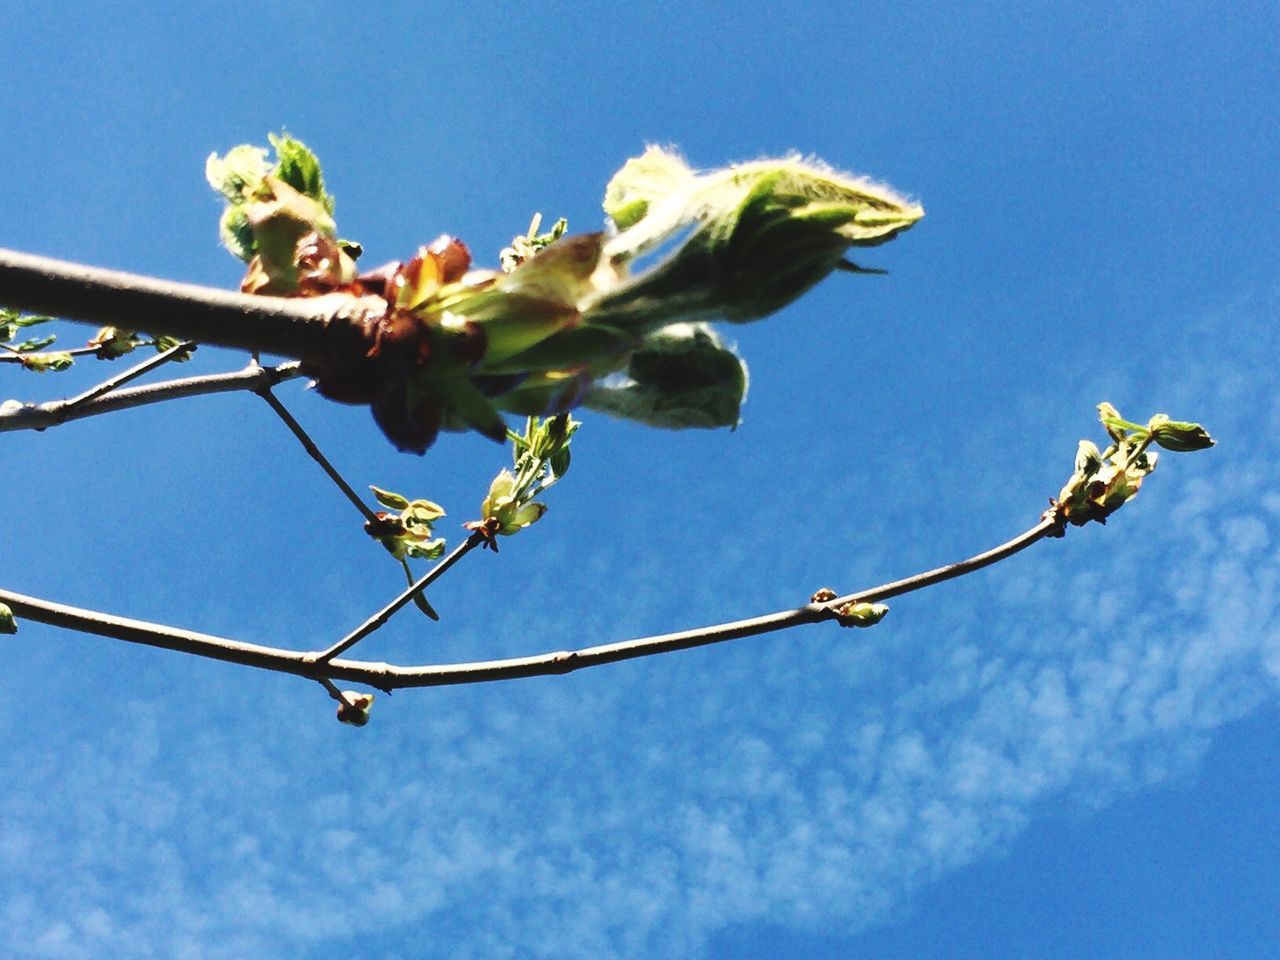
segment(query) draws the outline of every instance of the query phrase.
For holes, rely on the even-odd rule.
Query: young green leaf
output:
[[[706,324],[676,324],[658,330],[647,338],[643,346],[631,356],[626,378],[597,386],[588,391],[584,402],[587,407],[616,416],[670,429],[732,427],[738,424],[748,385],[746,364]]]
[[[320,164],[316,155],[299,140],[287,134],[268,134],[268,140],[275,150],[278,160],[272,174],[296,190],[321,203],[329,214],[334,213],[334,198],[326,193]]]
[[[370,488],[379,504],[392,510],[401,511],[408,507],[410,502],[407,498],[397,493],[379,488],[370,484]]]

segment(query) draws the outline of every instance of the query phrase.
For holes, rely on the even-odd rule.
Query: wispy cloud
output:
[[[1194,768],[1215,728],[1275,696],[1280,682],[1278,603],[1280,496],[1269,452],[1280,438],[1274,402],[1244,388],[1269,360],[1212,355],[1200,370],[1157,373],[1189,408],[1214,407],[1224,444],[1199,471],[1171,464],[1107,530],[1083,530],[1000,571],[900,605],[886,625],[855,637],[833,630],[670,657],[547,681],[399,696],[379,703],[377,722],[359,733],[299,716],[295,701],[257,713],[254,701],[280,695],[279,678],[247,677],[232,668],[174,664],[121,691],[104,680],[90,729],[50,729],[11,720],[4,753],[25,768],[0,798],[0,937],[19,958],[321,956],[360,942],[364,956],[655,958],[696,955],[709,936],[731,924],[755,921],[854,930],[888,917],[919,884],[1006,845],[1050,797],[1093,805]],[[610,614],[592,609],[558,611],[546,634],[616,635]],[[516,616],[498,615],[493,629],[519,634]],[[201,677],[199,708],[182,688]]]

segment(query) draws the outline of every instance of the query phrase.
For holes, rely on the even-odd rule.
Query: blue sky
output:
[[[382,697],[367,729],[342,728],[316,685],[26,624],[4,647],[0,816],[0,938],[16,958],[301,956],[440,957],[1258,957],[1280,945],[1277,605],[1277,232],[1276,5],[945,4],[683,5],[614,10],[583,4],[456,6],[208,5],[156,14],[11,2],[0,16],[11,83],[0,155],[0,245],[229,288],[241,271],[216,242],[217,205],[201,178],[205,155],[286,127],[321,154],[343,234],[360,239],[372,263],[403,257],[443,231],[461,235],[484,264],[538,211],[595,230],[604,183],[648,142],[674,144],[701,167],[796,149],[887,182],[925,204],[924,223],[860,259],[891,275],[834,277],[776,318],[728,331],[752,367],[751,397],[736,433],[663,433],[586,415],[570,472],[539,526],[452,572],[433,593],[441,624],[406,613],[358,649],[366,659],[442,663],[586,645],[794,606],[823,584],[851,590],[984,550],[1029,526],[1069,473],[1077,439],[1096,436],[1094,404],[1201,419],[1221,441],[1210,454],[1169,458],[1109,526],[1080,529],[982,574],[899,600],[874,631],[817,627],[557,678]],[[399,589],[398,572],[259,400],[225,395],[3,438],[6,588],[299,650],[327,645]],[[294,385],[279,394],[351,479],[440,500],[456,523],[469,518],[506,453],[480,438],[446,437],[423,459],[395,454],[361,410],[334,406]],[[56,380],[0,370],[0,397],[54,398],[103,374],[90,365]],[[232,370],[243,358],[207,349],[193,367]]]

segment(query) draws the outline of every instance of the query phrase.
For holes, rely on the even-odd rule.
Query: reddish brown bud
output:
[[[439,265],[441,277],[444,283],[452,283],[461,280],[471,266],[471,255],[465,243],[459,239],[446,234],[440,236],[426,248]]]

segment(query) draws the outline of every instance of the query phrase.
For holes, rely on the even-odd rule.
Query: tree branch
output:
[[[408,585],[402,593],[342,639],[315,657],[319,662],[328,662],[385,624],[390,617],[441,576],[464,556],[487,539],[483,533],[475,532],[447,556],[442,559],[425,574]]]
[[[70,421],[179,398],[244,390],[257,391],[301,375],[300,363],[292,361],[273,367],[262,367],[253,362],[240,371],[178,379],[137,387],[117,390],[90,400],[83,400],[79,397],[36,404],[22,404],[10,401],[0,405],[0,432],[29,429],[42,430]]]
[[[362,316],[381,315],[387,304],[378,297],[355,298],[344,293],[310,298],[282,298],[254,296],[81,265],[0,248],[0,304],[24,311],[47,314],[95,326],[116,325],[208,344],[284,356],[317,363],[326,360],[326,329],[335,322],[358,322]]]
[[[182,352],[187,351],[195,346],[194,342],[186,341],[169,348],[113,376],[78,395],[63,401],[68,412],[93,400],[105,395],[159,367],[168,362]]]
[[[376,521],[375,514],[360,498],[323,453],[301,425],[273,393],[270,384],[255,391],[272,409],[304,448],[305,452],[318,464],[330,479],[361,514],[367,523]]]
[[[0,603],[7,604],[18,617],[79,631],[323,681],[327,678],[361,683],[384,690],[484,682],[561,674],[608,663],[713,644],[839,618],[838,609],[848,603],[879,601],[956,578],[1004,559],[1061,530],[1059,518],[1050,515],[1015,539],[968,559],[825,602],[713,626],[580,649],[484,662],[406,667],[374,662],[326,659],[330,654],[304,653],[240,642],[59,604],[0,589]],[[369,624],[389,615],[423,584],[425,577],[346,639],[367,635]]]

